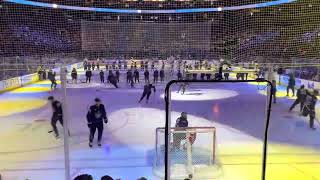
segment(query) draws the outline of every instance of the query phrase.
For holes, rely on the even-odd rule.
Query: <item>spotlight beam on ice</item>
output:
[[[279,5],[284,4],[296,2],[298,0],[280,0],[261,3],[244,5],[240,6],[219,7],[215,8],[199,8],[183,9],[179,9],[157,10],[150,10],[128,9],[119,9],[107,8],[85,7],[62,5],[47,3],[33,1],[25,0],[4,0],[5,2],[9,2],[13,3],[33,6],[60,9],[74,10],[81,11],[107,12],[112,13],[117,13],[138,14],[161,14],[182,13],[193,13],[208,12],[212,12],[229,11],[245,9],[260,8]]]

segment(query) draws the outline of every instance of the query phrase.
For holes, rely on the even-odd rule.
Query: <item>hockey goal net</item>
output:
[[[169,133],[170,137],[169,152],[170,172],[170,179],[183,179],[189,177],[208,178],[207,176],[212,177],[214,172],[215,166],[216,133],[216,129],[213,127],[189,127],[183,129],[171,128]],[[156,135],[155,156],[153,170],[154,174],[159,177],[164,177],[165,169],[165,164],[164,160],[165,154],[165,128],[156,128]]]

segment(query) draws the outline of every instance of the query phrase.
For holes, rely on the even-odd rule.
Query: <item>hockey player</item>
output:
[[[178,80],[182,80],[182,74],[180,70],[178,70],[177,77]]]
[[[158,82],[159,73],[157,69],[153,72],[155,73],[153,75],[154,79],[153,82],[156,83]]]
[[[145,82],[149,82],[149,72],[147,68],[144,73],[144,78]]]
[[[106,112],[105,107],[101,102],[101,101],[99,98],[95,98],[95,105],[92,105],[89,110],[87,114],[87,120],[88,126],[90,130],[89,141],[89,147],[91,148],[93,145],[93,141],[96,130],[98,130],[98,146],[101,147],[102,143],[101,143],[104,126],[103,122],[104,123],[108,124],[108,120]]]
[[[218,69],[218,73],[215,79],[220,80],[224,79],[223,78],[223,65],[220,65]]]
[[[117,80],[115,76],[113,74],[111,70],[110,71],[108,77],[108,82],[115,86],[117,88],[118,88],[117,84]]]
[[[164,82],[165,72],[164,74],[164,70],[163,67],[160,71],[160,82]]]
[[[108,76],[107,79],[107,83],[110,83],[110,81],[114,75],[113,74],[112,70],[109,70]]]
[[[151,84],[147,82],[145,86],[144,87],[143,93],[139,101],[139,103],[143,100],[146,95],[147,97],[146,103],[148,103],[149,98],[152,92],[152,88],[153,89],[155,94],[156,90],[155,86],[154,86]]]
[[[51,89],[58,87],[57,86],[56,80],[55,75],[56,77],[56,72],[52,72],[52,70],[50,70],[48,74],[48,78],[51,82]]]
[[[201,80],[205,80],[205,73],[201,73],[200,76]]]
[[[144,65],[144,61],[141,61],[140,64],[140,69],[143,70],[144,70],[145,66]]]
[[[113,61],[112,64],[112,70],[115,70],[116,66],[116,61]]]
[[[87,65],[87,70],[91,70],[92,65],[91,64],[89,61]]]
[[[59,138],[59,133],[56,125],[58,120],[63,127],[63,116],[62,105],[59,101],[55,100],[53,96],[49,96],[51,97],[48,97],[48,100],[51,104],[53,112],[51,120],[51,125],[53,130],[51,131],[49,131],[49,133],[54,132],[56,138]]]
[[[73,83],[77,84],[77,71],[74,67],[71,73],[72,80],[72,84]]]
[[[104,84],[105,80],[104,73],[102,69],[99,74],[100,78],[100,82]]]
[[[225,80],[229,80],[229,74],[230,76],[229,72],[227,72],[224,73],[224,78]],[[226,68],[227,71],[230,69],[228,68]]]
[[[90,83],[91,82],[92,72],[90,68],[86,71],[85,75],[86,77],[86,83],[89,82]]]
[[[154,70],[155,66],[154,60],[153,62],[152,60],[151,66],[151,70]]]
[[[277,85],[275,80],[272,80],[272,86],[273,84],[272,88],[271,93],[273,97],[273,103],[275,104],[276,103],[277,89]]]
[[[118,68],[116,71],[116,79],[119,84],[120,81],[120,73]]]
[[[126,60],[124,60],[124,61],[124,67],[125,71],[128,67],[127,68],[128,64]]]
[[[84,71],[88,70],[87,69],[87,65],[88,63],[86,59],[83,63]]]
[[[184,94],[188,85],[188,84],[186,81],[185,83],[181,83],[177,93],[179,93],[182,89],[182,96]]]
[[[197,73],[193,73],[192,76],[193,80],[197,80]]]
[[[43,69],[42,79],[45,80],[47,79],[47,74],[46,69]]]
[[[109,62],[106,62],[105,67],[107,72],[108,69],[109,71]]]
[[[293,111],[292,110],[296,105],[300,104],[300,113],[302,110],[303,106],[306,99],[307,94],[307,90],[306,90],[304,85],[301,85],[299,89],[297,91],[297,98],[291,106],[289,110],[289,111]]]
[[[96,62],[97,69],[99,72],[100,68],[100,59],[98,58]]]
[[[118,69],[121,70],[122,68],[122,61],[120,59],[118,62]]]
[[[308,116],[309,114],[309,125],[311,129],[315,130],[314,124],[315,116],[316,118],[315,106],[317,102],[317,97],[319,94],[318,90],[314,90],[313,92],[307,92],[306,100],[303,109],[303,116]]]
[[[210,80],[211,78],[211,74],[209,73],[207,74],[206,75],[206,80]]]
[[[95,68],[95,62],[93,60],[92,65],[92,69],[94,72]]]
[[[132,72],[133,71],[129,70],[127,72],[127,82],[128,84],[131,83],[132,76]]]
[[[175,129],[175,131],[185,131],[188,126],[187,114],[186,112],[182,112],[180,117],[176,120]],[[180,149],[181,141],[186,139],[186,133],[174,133],[173,136],[173,150],[178,150]]]
[[[135,83],[139,82],[139,71],[136,69],[135,68],[134,75],[134,81]]]
[[[287,91],[287,96],[289,96],[289,91],[291,88],[292,92],[292,97],[294,97],[295,93],[295,79],[293,74],[290,74],[288,82]]]

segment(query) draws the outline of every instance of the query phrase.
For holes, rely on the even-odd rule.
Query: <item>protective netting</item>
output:
[[[171,140],[169,150],[170,163],[169,167],[171,171],[171,179],[182,179],[188,177],[202,178],[205,179],[209,178],[213,178],[219,174],[219,166],[217,162],[215,162],[216,138],[216,132],[215,128],[211,127],[189,127],[191,128],[182,129],[172,128],[169,134]],[[165,152],[165,128],[157,128],[156,133],[156,141],[155,150],[156,154],[153,167],[153,171],[156,176],[164,178],[165,168],[164,160]]]
[[[45,1],[45,4],[25,3],[29,5],[18,4],[13,1],[1,2],[0,32],[1,36],[0,45],[1,58],[6,57],[11,57],[23,59],[43,59],[47,61],[53,60],[57,57],[73,57],[81,61],[86,58],[91,59],[101,58],[106,59],[134,58],[165,59],[173,55],[177,59],[219,59],[223,58],[235,62],[249,61],[262,62],[292,62],[294,58],[306,58],[310,61],[318,56],[319,50],[319,29],[317,25],[319,21],[319,2],[310,0],[300,1],[274,1],[270,2],[249,0],[240,2],[214,1],[195,2],[187,1],[153,2],[127,1],[122,2],[78,1],[74,0],[65,2],[57,1]],[[17,75],[9,72],[5,77]],[[121,8],[115,10],[107,8]],[[316,77],[315,72],[312,78]]]
[[[97,88],[87,94],[96,95],[102,92],[109,95],[107,86],[110,80],[106,78],[106,83],[100,82],[98,69],[105,71],[105,77],[109,76],[110,71],[120,70],[120,86],[127,87],[134,82],[126,78],[126,70],[137,68],[139,72],[137,78],[144,75],[145,69],[150,69],[150,77],[157,70],[165,69],[163,79],[140,79],[140,82],[152,82],[160,86],[172,79],[219,79],[223,77],[216,77],[220,60],[228,62],[224,69],[224,79],[230,75],[230,79],[254,79],[274,71],[282,72],[286,74],[293,73],[298,78],[319,81],[320,23],[320,0],[245,0],[237,1],[217,0],[195,1],[188,0],[154,1],[123,1],[69,0],[65,1],[53,0],[26,1],[22,0],[2,0],[0,6],[0,88],[18,87],[48,78],[48,71],[52,70],[57,72],[56,82],[60,89],[60,66],[67,65],[68,74],[67,79],[69,90],[74,89],[70,102],[75,108],[73,113],[80,117],[71,118],[72,136],[70,142],[87,146],[87,124],[82,113],[86,113],[91,96],[81,94],[76,88]],[[202,176],[216,177],[215,173],[219,172],[219,164],[215,161],[215,129],[194,129],[183,133],[172,131],[172,150],[169,155],[171,161],[172,175],[178,178],[192,176],[202,179],[207,178]],[[140,138],[131,137],[131,135],[140,133],[125,129],[126,133],[117,134],[122,142],[114,143],[131,145],[136,142],[156,147],[155,159],[152,171],[159,177],[164,177],[164,129],[158,129],[156,137],[158,142],[139,142]],[[189,90],[189,84],[181,84],[179,92],[175,93],[176,100],[192,100],[196,97],[202,100],[220,99],[218,95],[226,93],[222,91]],[[47,140],[35,141],[33,137],[43,137],[50,125],[38,117],[33,117],[36,123],[42,123],[45,131],[36,131],[30,128],[30,141],[39,143],[33,149],[63,147],[61,141],[54,144]],[[28,87],[17,92],[50,92],[54,88],[44,87],[51,82],[40,82],[34,87]],[[85,84],[88,64],[95,64],[96,68],[93,72],[93,83]],[[87,172],[82,161],[72,167],[72,173]],[[126,107],[119,97],[110,95],[107,100],[117,97],[114,109]],[[288,84],[288,76],[278,76],[269,79],[276,79],[279,84]],[[113,157],[121,159],[123,155],[135,153],[130,146],[129,151],[121,151]],[[70,151],[87,159],[89,153],[79,153],[76,147]],[[89,157],[94,161],[103,159],[104,152]],[[315,88],[315,85],[299,79],[296,85],[307,84],[309,88]],[[73,79],[71,71],[75,67],[78,72],[77,78]],[[127,118],[135,118],[135,113],[124,112]],[[193,144],[188,140],[195,131],[196,138]],[[123,167],[122,161],[109,165],[115,167]],[[37,104],[32,101],[25,108],[32,104],[39,106],[46,103],[41,101]],[[144,88],[139,81],[135,80],[136,88]],[[15,77],[24,77],[14,79],[8,83],[3,81]],[[164,127],[164,118],[162,121],[156,127]],[[217,106],[213,106],[212,111],[219,112]],[[142,134],[153,138],[154,128],[151,134]],[[56,165],[62,170],[62,160]],[[125,120],[121,113],[116,119]],[[109,153],[111,147],[106,147],[105,151]],[[6,164],[0,169],[9,169]],[[134,97],[128,92],[128,99]],[[33,169],[43,168],[41,164]],[[178,71],[182,69],[188,71],[181,71],[180,78]],[[81,99],[87,104],[79,104]],[[209,92],[209,96],[200,96]],[[63,159],[61,150],[59,158]],[[129,102],[137,102],[136,98]],[[157,120],[159,113],[154,116]],[[138,166],[133,162],[132,167]],[[232,65],[232,72],[228,67]],[[5,102],[9,109],[13,109]],[[11,153],[18,150],[14,148]],[[246,130],[251,128],[241,127]],[[116,103],[122,103],[119,107]],[[153,113],[147,112],[147,116]],[[231,92],[228,96],[233,97]]]

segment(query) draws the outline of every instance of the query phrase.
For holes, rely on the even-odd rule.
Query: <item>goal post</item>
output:
[[[169,143],[170,172],[171,171],[170,179],[176,179],[204,175],[203,171],[208,171],[208,169],[214,171],[215,167],[216,132],[216,127],[188,127],[183,129],[170,128],[169,135],[171,140]],[[156,129],[155,157],[154,161],[153,170],[154,174],[159,177],[164,177],[164,168],[165,164],[164,160],[165,152],[165,144],[164,140],[165,134],[165,128],[161,127]]]
[[[193,83],[197,84],[210,83],[216,84],[223,83],[231,83],[235,84],[240,83],[266,83],[270,90],[273,88],[273,84],[269,81],[264,79],[257,78],[256,80],[197,80],[173,80],[169,82],[166,86],[165,90],[166,110],[166,115],[165,138],[164,136],[165,143],[164,172],[165,172],[164,179],[166,180],[186,178],[201,179],[219,179],[223,173],[221,168],[221,164],[215,160],[213,164],[208,166],[206,163],[201,163],[198,166],[194,161],[194,152],[201,152],[200,150],[195,151],[193,148],[197,146],[192,143],[191,150],[192,165],[188,167],[188,162],[178,168],[174,166],[176,161],[176,157],[174,153],[172,153],[171,148],[172,147],[171,140],[175,131],[173,131],[174,127],[172,127],[173,124],[171,118],[171,92],[172,94],[171,87],[172,85],[178,83]],[[268,147],[268,136],[269,132],[271,111],[272,101],[272,93],[268,93],[266,99],[266,106],[265,121],[263,141],[262,162],[262,179],[264,180],[266,175],[266,167]],[[188,174],[187,170],[191,171],[194,174]],[[215,152],[216,146],[213,146],[212,150]],[[185,129],[185,134],[187,134],[189,130]],[[188,159],[188,154],[184,156]],[[182,163],[176,163],[178,166]],[[217,138],[215,135],[213,139]],[[182,175],[183,176],[177,177],[176,176]],[[178,169],[180,171],[175,171]],[[202,161],[202,158],[199,159]],[[198,137],[195,139],[199,139]],[[207,146],[211,146],[207,144]]]

